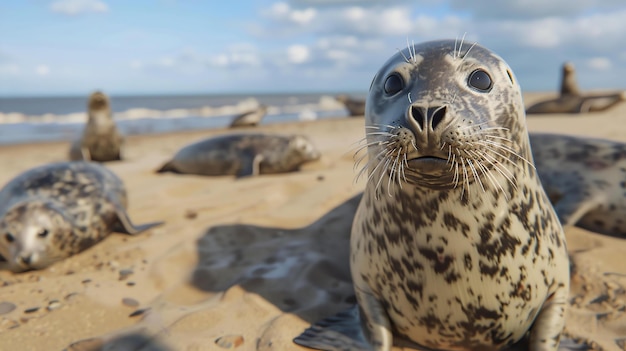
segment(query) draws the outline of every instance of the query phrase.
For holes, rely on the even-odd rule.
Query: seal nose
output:
[[[442,122],[446,114],[447,106],[439,106],[425,107],[417,105],[412,105],[409,110],[409,117],[413,119],[419,126],[422,130],[426,130],[429,123],[433,130]]]
[[[30,264],[32,259],[32,255],[28,254],[24,254],[19,257],[22,263],[29,265]]]

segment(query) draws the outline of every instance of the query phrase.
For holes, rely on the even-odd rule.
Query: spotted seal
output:
[[[361,99],[354,98],[347,95],[341,94],[343,95],[338,95],[334,98],[343,104],[347,109],[350,116],[364,116],[365,112],[365,100]]]
[[[113,231],[136,234],[161,223],[133,225],[126,211],[127,199],[123,183],[115,174],[99,164],[79,161],[54,163],[36,167],[21,174],[6,184],[0,191],[0,254],[6,261],[2,267],[16,272],[44,268],[81,251],[102,240]]]
[[[88,120],[83,131],[80,139],[74,141],[70,146],[69,157],[70,160],[79,160],[103,162],[118,160],[122,159],[123,144],[124,140],[118,129],[112,116],[109,99],[104,93],[97,91],[89,96],[88,107]]]
[[[576,79],[576,74],[574,65],[570,62],[565,62],[562,67],[562,75],[560,93],[558,98],[541,101],[530,106],[526,109],[526,113],[531,114],[562,113],[583,113],[604,111],[626,100],[626,93],[625,91],[602,94],[583,94],[579,88]]]
[[[288,136],[264,134],[240,133],[234,133],[214,137],[199,141],[186,146],[177,152],[173,159],[164,164],[157,172],[172,172],[177,173],[216,176],[221,175],[235,175],[239,177],[263,174],[281,173],[295,171],[303,164],[320,158],[320,153],[307,137],[300,135]]]
[[[268,106],[261,104],[256,108],[242,113],[234,117],[230,125],[230,128],[243,127],[255,126],[259,125],[262,119],[267,113]]]
[[[536,168],[545,190],[553,204],[563,226],[575,225],[596,232],[621,237],[626,237],[626,187],[626,144],[608,140],[557,134],[531,133],[530,138]]]
[[[365,190],[353,222],[351,237],[351,271],[358,307],[317,323],[293,340],[298,344],[325,350],[390,350],[392,343],[401,341],[417,349],[489,351],[501,349],[520,341],[528,332],[530,351],[557,350],[563,326],[569,287],[569,265],[563,230],[533,167],[520,88],[508,65],[498,56],[480,45],[467,45],[450,39],[413,45],[392,56],[375,75],[366,102],[366,148],[369,160],[365,167],[369,175]]]

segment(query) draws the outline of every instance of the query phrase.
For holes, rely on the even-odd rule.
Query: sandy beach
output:
[[[19,274],[0,271],[0,350],[225,350],[307,350],[292,343],[292,339],[317,319],[331,315],[351,305],[354,301],[348,263],[348,241],[352,218],[365,183],[363,179],[355,182],[353,153],[364,134],[362,117],[266,125],[249,130],[287,134],[306,134],[323,154],[321,160],[305,165],[300,172],[241,179],[153,173],[181,147],[193,141],[228,132],[223,129],[128,137],[125,161],[105,164],[125,181],[129,195],[129,212],[134,223],[165,221],[164,225],[134,237],[116,233],[90,249],[44,270]],[[626,238],[614,238],[575,228],[566,228],[572,268],[571,304],[567,317],[565,350],[575,350],[574,340],[588,344],[595,350],[626,350]],[[626,142],[626,103],[606,112],[578,115],[534,115],[527,120],[530,132],[551,132],[599,137]],[[37,165],[66,159],[69,142],[0,146],[0,186],[21,172]],[[528,93],[524,96],[526,105],[551,94]]]

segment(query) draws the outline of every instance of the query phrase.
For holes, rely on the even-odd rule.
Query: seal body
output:
[[[538,173],[544,188],[553,204],[563,226],[575,225],[599,233],[622,237],[626,237],[626,194],[626,144],[608,140],[553,134],[531,133],[530,138],[533,155]]]
[[[336,100],[344,104],[350,116],[364,116],[365,112],[365,100],[361,99],[357,99],[346,95],[336,95]]]
[[[122,146],[124,141],[113,119],[108,97],[102,92],[96,91],[89,97],[88,106],[88,120],[83,131],[81,138],[73,142],[70,147],[69,156],[70,160],[79,160],[103,162],[118,160],[122,160]]]
[[[248,176],[253,175],[290,172],[298,169],[303,163],[319,159],[320,153],[306,137],[300,135],[290,136],[259,134],[238,133],[212,137],[186,146],[177,152],[172,160],[163,165],[157,172],[170,172],[213,176],[226,175]]]
[[[563,231],[533,167],[520,88],[507,64],[497,55],[478,45],[465,45],[446,39],[412,46],[391,57],[376,74],[368,95],[365,119],[369,178],[352,226],[350,263],[361,323],[367,342],[354,346],[337,335],[344,334],[346,323],[326,322],[315,325],[296,339],[297,343],[328,350],[390,350],[394,339],[404,340],[417,349],[442,350],[500,350],[519,341],[529,332],[530,351],[557,350],[563,325],[569,286],[569,266]]]
[[[259,125],[264,116],[267,114],[267,105],[260,105],[255,109],[242,113],[234,117],[230,125],[230,128],[243,127],[255,126]]]
[[[135,234],[161,223],[153,223],[136,226],[131,222],[126,211],[127,200],[126,191],[122,182],[116,175],[101,165],[87,162],[62,162],[37,167],[23,173],[6,184],[0,191],[0,254],[6,261],[6,268],[16,272],[44,268],[56,262],[79,252],[100,241],[114,231]]]
[[[529,114],[562,113],[583,113],[604,111],[623,101],[626,101],[626,92],[621,91],[612,93],[600,94],[583,94],[579,88],[576,79],[576,74],[574,64],[567,62],[562,65],[562,72],[560,94],[558,98],[541,101],[530,106],[525,110]]]

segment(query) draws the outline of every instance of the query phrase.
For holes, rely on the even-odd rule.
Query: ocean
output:
[[[289,121],[342,117],[348,115],[344,107],[334,99],[334,94],[319,94],[196,95],[110,96],[114,119],[123,134],[128,135],[161,133],[197,129],[221,128],[228,126],[234,116],[262,104],[268,105],[268,112],[261,124]],[[86,112],[87,96],[67,97],[0,97],[0,145],[51,141],[72,140],[79,136],[87,117]],[[365,93],[350,94],[358,98],[365,98]]]

